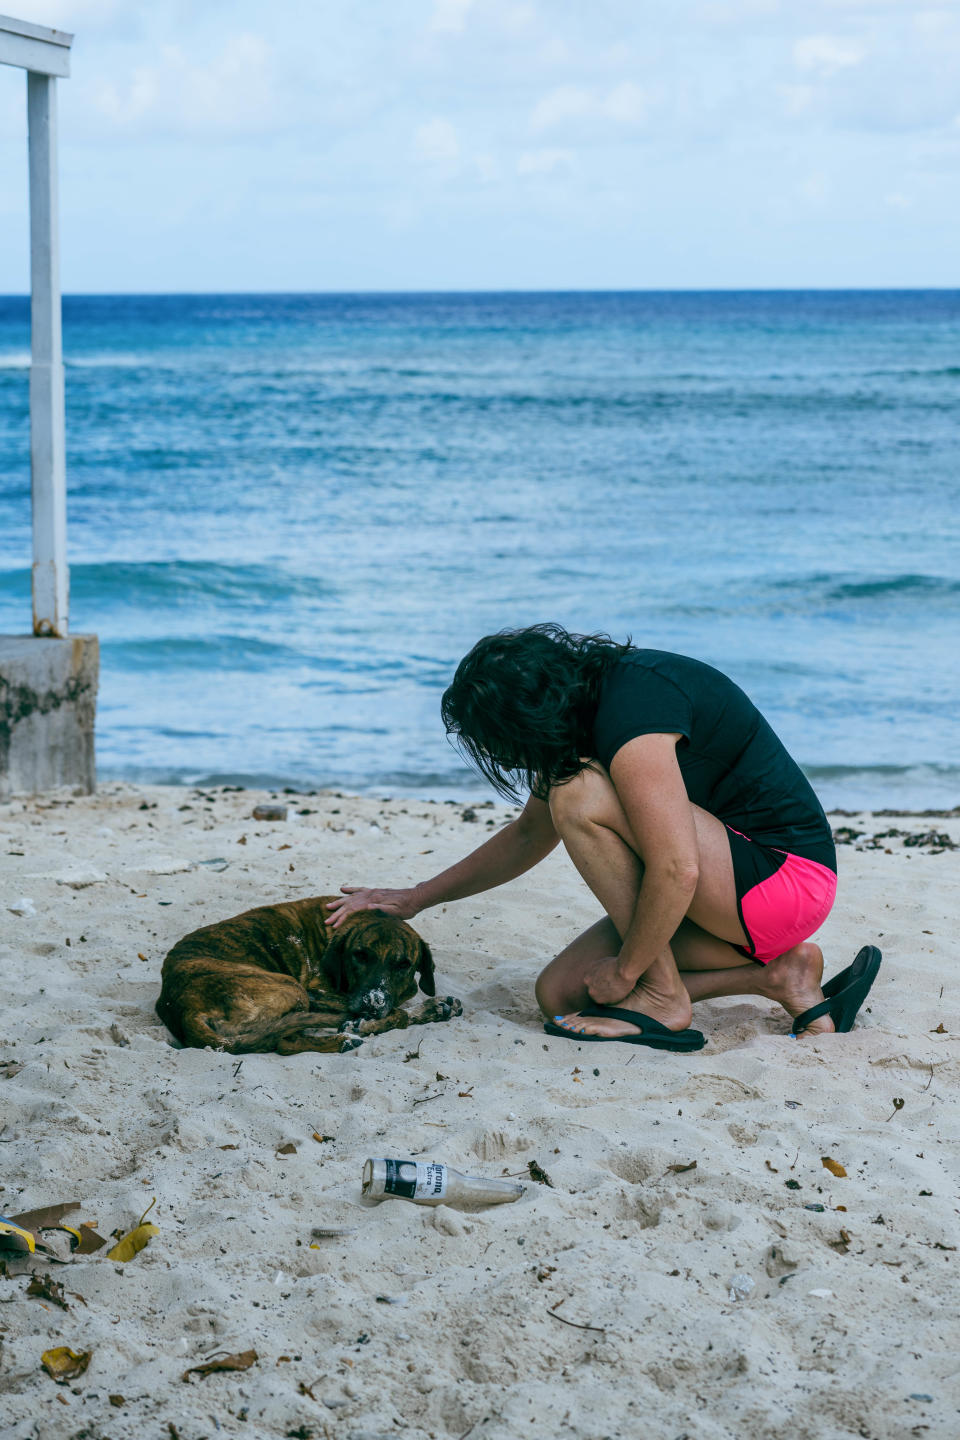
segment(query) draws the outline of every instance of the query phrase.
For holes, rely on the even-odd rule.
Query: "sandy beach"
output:
[[[0,1432],[11,1440],[214,1440],[215,1435],[462,1440],[772,1437],[944,1437],[960,1435],[957,1146],[960,1013],[953,955],[960,911],[957,852],[887,831],[960,835],[958,817],[841,816],[840,899],[820,937],[832,975],[867,941],[884,949],[884,968],[854,1033],[794,1042],[783,1013],[764,1000],[705,1003],[694,1013],[709,1045],[691,1058],[618,1045],[583,1046],[543,1035],[531,990],[537,969],[598,911],[562,852],[507,888],[417,917],[437,961],[437,990],[463,999],[462,1019],[372,1038],[351,1055],[246,1056],[178,1049],[154,1013],[162,956],[181,934],[259,903],[334,891],[342,883],[408,884],[456,859],[512,814],[503,806],[289,794],[286,822],[256,823],[250,813],[266,793],[104,785],[95,798],[57,796],[0,805],[0,949],[6,1020],[0,1040],[0,1211],[9,1215],[67,1200],[105,1236],[131,1229],[150,1202],[159,1233],[125,1266],[97,1254],[69,1256],[67,1235],[45,1232],[66,1263],[8,1258],[0,1273]],[[475,1212],[359,1203],[362,1161],[372,1155],[433,1157],[474,1173],[517,1175],[530,1183],[518,1204]],[[41,1369],[41,1353],[61,1344],[92,1355],[83,1376],[59,1385]],[[244,1371],[180,1378],[212,1355],[255,1350],[256,1361]],[[65,1305],[26,1292],[31,1275],[62,1284]],[[314,1227],[350,1225],[355,1234],[314,1241]],[[552,1184],[530,1179],[532,1161]]]

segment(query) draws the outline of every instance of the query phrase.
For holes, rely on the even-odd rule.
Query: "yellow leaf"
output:
[[[843,1165],[829,1157],[823,1155],[821,1162],[824,1168],[837,1178],[845,1178],[847,1173]]]
[[[145,1247],[153,1236],[159,1233],[159,1229],[154,1223],[144,1223],[146,1216],[157,1200],[154,1196],[150,1204],[141,1216],[137,1226],[121,1238],[107,1254],[106,1258],[124,1263],[130,1260]]]
[[[58,1383],[64,1383],[79,1376],[85,1372],[89,1364],[92,1352],[75,1353],[69,1347],[63,1346],[44,1351],[41,1358],[44,1369]]]

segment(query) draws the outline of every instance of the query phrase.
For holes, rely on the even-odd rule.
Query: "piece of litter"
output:
[[[911,1393],[907,1398],[910,1400],[929,1403],[933,1403],[933,1396],[923,1393]]]
[[[730,1278],[728,1291],[730,1300],[735,1302],[746,1299],[755,1287],[755,1282],[752,1277],[742,1272],[737,1272]]]
[[[408,1302],[408,1297],[404,1294],[398,1295],[376,1295],[376,1301],[383,1304],[405,1306]]]
[[[815,1288],[808,1292],[810,1296],[818,1298],[834,1298],[834,1293],[832,1290],[824,1288]]]
[[[31,917],[36,915],[36,908],[34,902],[28,897],[23,896],[15,900],[7,907],[10,913],[23,917]]]
[[[354,1226],[319,1226],[311,1229],[311,1235],[316,1238],[333,1238],[350,1235],[357,1233],[358,1227]]]

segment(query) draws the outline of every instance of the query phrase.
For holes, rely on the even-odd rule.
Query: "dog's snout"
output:
[[[392,1008],[391,998],[385,989],[380,986],[369,990],[360,995],[357,1000],[358,1012],[370,1018],[380,1019],[386,1016]]]

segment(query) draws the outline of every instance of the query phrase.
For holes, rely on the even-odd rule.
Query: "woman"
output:
[[[606,636],[578,636],[549,623],[484,637],[461,662],[442,702],[444,723],[476,766],[507,799],[530,793],[520,816],[457,864],[408,890],[343,888],[344,899],[330,910],[333,927],[354,910],[377,907],[409,920],[423,909],[491,889],[531,869],[561,841],[606,914],[550,962],[537,979],[536,993],[550,1033],[682,1050],[698,1049],[706,1042],[689,1027],[692,1001],[749,993],[777,1000],[794,1019],[792,1034],[849,1030],[879,968],[880,952],[870,946],[822,991],[823,953],[809,938],[830,914],[836,891],[836,858],[830,827],[810,784],[755,706],[729,678],[704,663],[672,653],[617,644]]]

